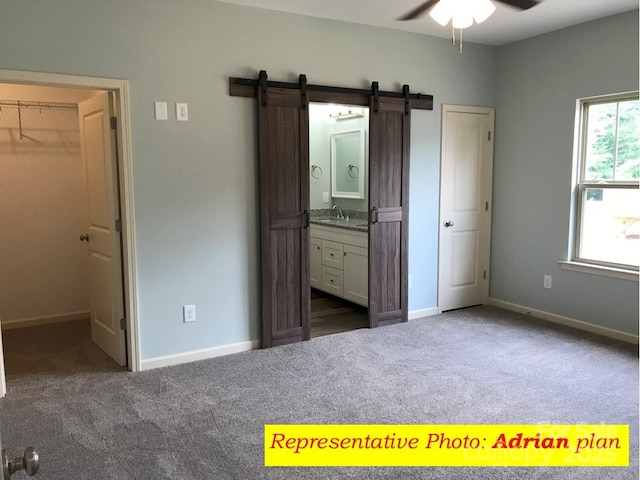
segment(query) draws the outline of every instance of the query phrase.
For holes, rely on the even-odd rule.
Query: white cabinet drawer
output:
[[[334,242],[326,240],[322,240],[322,265],[331,267],[342,270],[343,266],[344,247],[342,243]]]
[[[326,266],[322,266],[322,284],[323,290],[334,295],[342,297],[343,295],[343,271],[341,270]]]

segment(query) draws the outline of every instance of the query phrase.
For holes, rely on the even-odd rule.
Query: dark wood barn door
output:
[[[376,85],[374,82],[370,108],[370,154],[369,201],[370,213],[369,236],[369,317],[370,327],[374,327],[408,321],[408,205],[410,126],[410,109],[408,93],[408,86],[404,86],[405,98],[378,97]]]
[[[267,87],[266,74],[260,78],[262,86],[258,88],[258,115],[260,171],[262,301],[262,347],[265,348],[310,339],[309,236],[309,181],[308,112],[306,96],[300,94],[305,90]]]

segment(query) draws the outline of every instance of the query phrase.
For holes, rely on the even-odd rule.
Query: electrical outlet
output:
[[[176,119],[179,121],[188,121],[188,104],[186,103],[176,103]]]
[[[553,288],[552,287],[552,276],[550,275],[544,275],[544,288],[549,289]]]
[[[195,305],[187,305],[183,306],[183,322],[186,323],[195,322],[196,320],[196,314]]]

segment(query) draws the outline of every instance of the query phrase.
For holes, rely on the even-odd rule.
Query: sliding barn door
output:
[[[370,179],[369,272],[369,318],[371,327],[386,325],[407,321],[408,317],[408,198],[410,123],[410,111],[408,98],[377,97],[374,90],[370,110]]]
[[[263,87],[258,87],[258,116],[260,171],[262,314],[262,347],[266,348],[310,339],[309,234],[308,224],[309,194],[308,127],[308,110],[305,97],[299,89],[266,87],[266,74]]]

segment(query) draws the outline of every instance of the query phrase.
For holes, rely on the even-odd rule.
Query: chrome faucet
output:
[[[334,210],[338,209],[336,210],[338,211],[337,216],[338,219],[344,219],[344,214],[342,209],[339,205],[335,205],[331,208]]]

